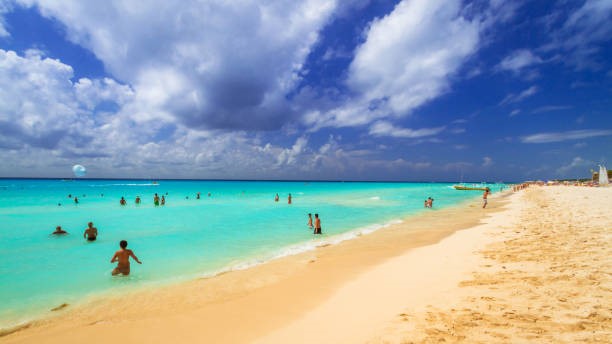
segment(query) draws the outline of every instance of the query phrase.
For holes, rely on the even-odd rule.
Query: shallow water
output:
[[[374,230],[423,210],[423,200],[429,196],[434,197],[434,208],[446,207],[481,195],[478,191],[457,191],[446,183],[296,182],[221,181],[162,181],[158,184],[139,180],[5,180],[0,180],[0,278],[0,327],[6,327],[38,316],[63,303],[73,303],[90,296],[120,290],[173,282],[250,266],[281,256],[303,252],[323,243],[345,240]],[[123,238],[144,264],[133,264],[131,277],[111,277],[110,273],[114,266],[109,261]],[[324,234],[316,237],[306,225],[308,212],[320,214]],[[99,232],[98,240],[89,244],[82,237],[88,221],[93,221]],[[166,205],[157,207],[152,204],[155,192],[166,197]],[[70,234],[61,236],[49,235],[59,224]],[[291,192],[294,204],[287,205],[287,196]],[[127,206],[120,206],[119,201],[122,196],[127,200]],[[142,204],[134,205],[135,196],[142,197]],[[78,205],[67,195],[78,196]],[[489,185],[494,192],[502,185]],[[273,202],[276,192],[280,197],[280,202]],[[201,199],[196,199],[196,192],[201,192]]]

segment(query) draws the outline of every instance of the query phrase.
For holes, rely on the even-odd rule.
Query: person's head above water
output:
[[[94,226],[93,225],[93,222],[89,222],[88,225],[90,227]]]
[[[120,247],[124,249],[127,247],[128,243],[126,240],[121,240],[120,243]]]

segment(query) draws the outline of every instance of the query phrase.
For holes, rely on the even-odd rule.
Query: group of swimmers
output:
[[[113,269],[112,274],[114,276],[120,274],[125,276],[129,275],[130,271],[130,263],[129,258],[132,257],[137,263],[142,264],[142,263],[135,255],[132,250],[126,248],[128,244],[126,240],[121,240],[119,244],[120,249],[116,251],[112,258],[110,262],[112,263],[117,262],[117,266]],[[88,225],[83,234],[84,239],[90,242],[96,241],[98,234],[97,228],[93,226],[93,222],[89,222]],[[51,234],[56,235],[60,235],[69,234],[62,227],[58,225],[53,233]]]
[[[289,193],[287,198],[288,204],[292,204],[292,197],[290,193]],[[279,201],[279,197],[278,193],[277,193],[274,198],[274,201],[277,202]]]

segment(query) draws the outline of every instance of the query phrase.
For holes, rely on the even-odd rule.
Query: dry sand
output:
[[[351,241],[275,261],[246,270],[149,291],[141,291],[110,299],[92,301],[83,306],[70,305],[59,310],[56,315],[0,337],[2,343],[105,343],[118,340],[153,343],[184,342],[242,343],[247,342],[276,343],[365,343],[456,342],[612,342],[611,277],[612,188],[602,189],[564,187],[531,188],[515,194],[495,195],[486,211],[476,201],[452,209],[436,210],[409,219],[403,223]]]

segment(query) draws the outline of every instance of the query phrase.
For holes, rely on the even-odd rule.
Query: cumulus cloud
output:
[[[145,116],[166,118],[171,115],[180,122],[195,128],[262,129],[277,129],[296,115],[286,99],[286,94],[294,88],[305,59],[318,38],[318,32],[329,19],[335,8],[335,2],[322,0],[261,2],[251,1],[230,2],[218,0],[207,1],[161,0],[139,3],[107,1],[19,0],[25,6],[36,6],[44,16],[57,20],[65,26],[69,40],[90,50],[101,60],[112,75],[132,86],[137,104],[148,104],[149,110]]]
[[[385,121],[379,121],[370,126],[369,134],[375,136],[386,136],[400,138],[418,138],[435,135],[439,133],[445,129],[445,127],[427,128],[417,129],[415,130],[407,128],[401,128],[395,127],[392,123]]]
[[[315,127],[330,126],[337,127],[363,125],[384,117],[392,116],[396,117],[408,115],[413,110],[447,91],[449,87],[449,80],[467,58],[475,52],[478,46],[480,22],[476,19],[469,20],[462,16],[461,1],[431,0],[433,1],[400,1],[392,12],[384,17],[373,21],[364,35],[365,41],[356,50],[348,71],[347,86],[355,93],[348,105],[343,105],[328,111],[313,113],[305,117],[305,124]]]
[[[612,136],[612,130],[607,130],[587,129],[585,130],[577,130],[562,132],[558,132],[540,133],[527,136],[521,137],[521,142],[526,143],[544,143],[557,142],[580,139],[590,138],[604,136]]]

